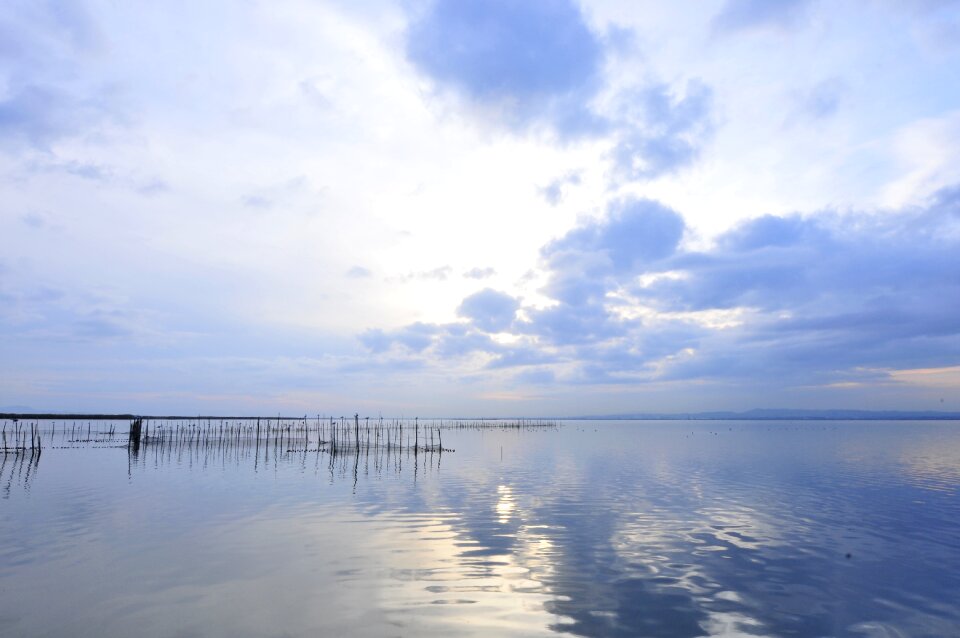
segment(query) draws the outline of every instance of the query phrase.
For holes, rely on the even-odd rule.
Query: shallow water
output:
[[[960,636],[960,422],[733,422],[569,422],[553,431],[445,430],[443,455],[373,452],[335,457],[313,450],[264,454],[245,447],[163,450],[146,446],[132,456],[119,437],[101,436],[98,442],[66,444],[61,422],[38,461],[22,454],[0,456],[0,636],[491,636],[569,634],[593,636]]]

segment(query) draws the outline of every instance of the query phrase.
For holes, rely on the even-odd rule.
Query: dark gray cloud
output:
[[[635,292],[665,310],[697,310],[746,306],[762,310],[797,309],[813,303],[821,312],[829,308],[863,307],[864,302],[888,302],[913,306],[932,293],[944,293],[955,287],[960,257],[955,252],[957,239],[951,237],[949,210],[929,209],[923,212],[892,215],[820,215],[813,217],[763,217],[746,222],[718,238],[716,250],[678,255],[665,266],[684,270],[686,278],[661,280]]]
[[[115,313],[102,313],[98,312],[82,318],[74,322],[72,329],[73,334],[78,338],[98,340],[109,339],[117,337],[126,337],[133,334],[131,328],[125,324],[124,317]]]
[[[28,167],[31,172],[38,173],[64,173],[95,182],[109,182],[113,177],[113,172],[110,167],[90,162],[72,161],[61,161],[46,155],[35,161],[31,161]]]
[[[445,265],[426,271],[410,272],[397,278],[400,282],[415,281],[426,281],[431,280],[444,281],[449,278],[453,271],[452,267]]]
[[[684,231],[684,223],[679,214],[653,200],[623,200],[611,204],[604,219],[587,223],[548,245],[542,250],[542,254],[555,270],[571,256],[592,255],[604,257],[604,268],[617,272],[633,272],[670,255],[675,251]]]
[[[681,279],[664,279],[635,292],[638,298],[664,312],[750,308],[751,321],[723,338],[710,338],[711,351],[694,364],[692,360],[675,368],[675,375],[700,374],[697,368],[715,361],[739,360],[736,368],[759,376],[765,370],[796,377],[859,367],[901,368],[955,365],[960,358],[960,327],[955,318],[960,315],[960,230],[941,194],[928,209],[893,215],[833,216],[765,218],[749,221],[721,238],[715,251],[679,256],[669,266],[682,269],[686,276]]]
[[[67,3],[56,0],[11,0],[4,3],[0,16],[0,57],[20,61],[35,61],[52,54],[96,50],[102,40],[100,30],[88,12],[82,0]]]
[[[24,285],[15,281],[0,281],[0,341],[37,344],[94,344],[120,340],[130,340],[156,334],[156,316],[150,312],[126,307],[122,302],[88,291],[72,291],[46,284]]]
[[[611,153],[615,176],[621,179],[634,180],[655,177],[672,172],[693,162],[712,129],[711,117],[712,91],[704,83],[690,81],[682,95],[673,94],[667,85],[658,84],[627,92],[619,96],[619,113],[617,117],[618,140]]]
[[[600,343],[622,337],[629,331],[631,322],[621,321],[605,308],[600,298],[591,298],[582,302],[578,299],[575,303],[563,302],[558,305],[542,310],[533,309],[528,311],[531,319],[528,323],[517,327],[520,332],[537,338],[540,343],[556,346],[564,346]]]
[[[440,81],[456,85],[479,99],[497,99],[505,95],[548,95],[563,94],[589,84],[596,75],[601,58],[600,44],[584,23],[578,7],[567,0],[545,0],[519,3],[506,0],[436,0],[422,17],[411,26],[407,46],[410,59]]]
[[[770,27],[785,28],[794,26],[804,15],[812,0],[727,0],[720,12],[713,18],[713,24],[716,30],[730,32],[748,29]]]
[[[247,195],[242,198],[243,205],[250,208],[261,209],[268,209],[273,207],[274,203],[272,200],[262,195]]]
[[[530,344],[526,343],[509,347],[499,346],[489,349],[488,353],[497,355],[486,364],[486,368],[490,370],[516,368],[546,364],[550,364],[562,362],[562,358]]]
[[[647,200],[628,200],[612,204],[603,220],[585,224],[544,247],[541,252],[550,274],[545,292],[565,306],[576,308],[601,304],[612,280],[643,271],[646,265],[673,254],[682,236],[684,228],[683,219],[675,212],[655,202]],[[553,309],[542,314],[552,323],[582,322],[576,317],[564,318],[564,310]],[[596,322],[600,315],[591,318]]]
[[[931,199],[932,203],[929,214],[934,220],[941,215],[951,215],[960,219],[960,185],[953,185],[941,189],[935,193]]]
[[[544,187],[540,188],[540,193],[548,203],[554,206],[561,202],[568,186],[581,184],[580,172],[571,172],[552,181]]]
[[[148,197],[157,195],[171,191],[170,185],[162,179],[152,179],[140,184],[136,188],[137,192]]]
[[[805,91],[798,92],[794,96],[796,107],[794,112],[788,119],[788,123],[800,121],[805,122],[820,120],[834,115],[840,107],[844,96],[847,91],[847,85],[841,78],[833,77],[821,81]]]
[[[483,279],[488,278],[496,274],[496,270],[491,267],[482,268],[478,267],[475,267],[463,273],[463,277],[471,279]]]
[[[346,273],[347,277],[360,279],[364,278],[368,278],[372,276],[372,272],[368,269],[362,266],[357,265],[350,268]]]
[[[883,370],[957,365],[960,355],[960,191],[955,187],[937,192],[925,206],[897,212],[771,216],[747,220],[721,235],[709,249],[694,251],[681,248],[686,225],[678,213],[650,200],[624,200],[611,205],[603,218],[584,223],[540,250],[547,281],[543,291],[555,303],[546,307],[521,307],[513,297],[487,289],[464,300],[459,313],[471,323],[417,329],[417,351],[459,356],[467,351],[491,355],[487,368],[549,371],[559,382],[601,384],[636,383],[651,380],[691,380],[789,386],[872,380],[885,376]],[[503,331],[512,332],[518,340],[508,347],[483,339],[484,334]],[[410,339],[407,327],[389,338],[400,343]]]
[[[30,146],[45,150],[57,139],[82,133],[91,123],[102,119],[105,109],[98,99],[78,96],[58,88],[33,84],[16,87],[10,95],[0,101],[0,142],[6,147]]]
[[[393,331],[385,331],[377,329],[367,331],[360,335],[360,340],[367,348],[376,353],[384,352],[395,346],[400,346],[412,352],[422,352],[433,343],[435,337],[443,333],[444,329],[440,326],[418,322]]]
[[[44,215],[34,212],[30,212],[20,216],[20,220],[29,227],[38,229],[47,226],[47,221]]]
[[[514,376],[514,380],[519,384],[524,385],[549,385],[555,382],[556,378],[555,374],[551,371],[547,369],[530,369],[520,371]]]
[[[486,334],[470,327],[456,324],[446,325],[435,342],[435,354],[441,357],[448,358],[461,357],[476,352],[496,353],[502,349]]]
[[[600,41],[587,27],[577,6],[567,0],[543,0],[536,2],[515,2],[508,0],[436,0],[410,27],[407,37],[407,55],[414,64],[441,86],[453,88],[475,101],[500,107],[511,124],[523,127],[547,113],[566,130],[589,127],[590,115],[584,109],[582,93],[591,93],[598,81],[603,53]]]
[[[78,67],[86,57],[99,48],[101,37],[98,28],[81,3],[45,2],[25,2],[13,1],[0,6],[0,80],[4,85],[3,95],[0,99],[0,149],[11,150],[27,147],[48,151],[55,142],[63,138],[86,134],[104,120],[111,117],[113,90],[103,86],[86,86],[76,81]]]
[[[476,352],[499,353],[502,349],[488,335],[468,325],[455,323],[442,325],[419,322],[394,330],[371,329],[359,335],[360,342],[370,351],[379,354],[395,351],[401,361],[404,357],[422,360],[428,355],[444,358],[457,358]]]
[[[464,299],[457,311],[459,316],[469,319],[474,325],[487,332],[499,332],[507,330],[512,324],[520,304],[518,300],[507,294],[487,288]]]
[[[610,138],[615,147],[609,155],[614,168],[610,176],[618,181],[648,179],[675,171],[693,162],[711,130],[711,90],[700,82],[690,82],[680,94],[659,83],[624,89],[614,96],[614,113],[598,113],[592,103],[606,83],[602,72],[607,59],[623,52],[630,35],[618,28],[599,35],[589,27],[577,5],[567,0],[541,0],[536,2],[436,0],[412,21],[407,33],[407,56],[417,70],[441,88],[453,92],[508,129],[522,133],[532,128],[547,128],[563,140],[585,136]],[[541,192],[551,205],[561,201],[564,185],[576,182],[569,176],[548,184]]]

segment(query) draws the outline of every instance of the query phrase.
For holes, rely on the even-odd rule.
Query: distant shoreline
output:
[[[960,412],[906,411],[823,411],[755,410],[741,413],[712,412],[681,414],[645,414],[532,417],[502,416],[494,417],[418,417],[424,420],[491,420],[517,419],[524,420],[549,419],[561,421],[760,421],[945,421],[960,420]],[[72,413],[27,413],[0,413],[0,420],[96,420],[100,421],[144,419],[153,420],[281,420],[316,419],[318,415],[290,416],[175,415],[96,414]],[[337,416],[322,415],[318,418],[352,418],[353,414]],[[414,417],[383,417],[391,419],[397,418],[410,419]],[[361,420],[374,417],[361,416]]]

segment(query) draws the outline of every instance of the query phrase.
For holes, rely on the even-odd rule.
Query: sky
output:
[[[953,0],[699,0],[695,2],[532,0],[146,2],[9,0],[0,10],[0,410],[133,412],[143,414],[381,414],[395,416],[573,415],[770,408],[960,410],[960,2]]]

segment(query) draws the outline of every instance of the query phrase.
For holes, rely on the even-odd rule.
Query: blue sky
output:
[[[0,9],[0,409],[208,413],[378,413],[404,415],[581,414],[757,408],[960,409],[960,3],[947,0],[624,2],[461,0],[113,3],[11,1]]]

